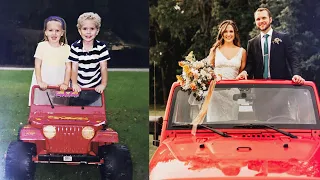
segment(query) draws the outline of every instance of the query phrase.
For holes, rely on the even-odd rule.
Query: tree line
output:
[[[43,23],[45,19],[50,16],[59,16],[65,19],[67,26],[67,31],[68,43],[70,44],[80,38],[76,25],[79,15],[85,12],[94,12],[99,14],[102,19],[102,25],[97,39],[106,42],[110,49],[114,46],[121,46],[126,48],[123,53],[130,57],[136,55],[137,63],[133,63],[133,57],[131,62],[125,58],[121,59],[128,63],[138,67],[148,67],[148,49],[148,0],[135,0],[137,1],[123,0],[114,1],[106,0],[93,0],[89,1],[85,0],[35,0],[31,1],[19,0],[13,0],[0,3],[0,65],[19,66],[28,66],[32,67],[34,63],[33,57],[37,43],[43,39]],[[136,48],[138,51],[130,52],[131,48]],[[116,65],[123,67],[128,66],[117,63]],[[118,56],[119,52],[115,52],[115,56]],[[140,62],[142,58],[145,62]]]
[[[201,59],[207,56],[210,49],[215,40],[218,30],[218,24],[224,20],[230,19],[236,22],[240,33],[241,46],[246,49],[248,40],[256,36],[259,32],[255,26],[253,14],[258,7],[266,7],[271,11],[273,20],[272,27],[276,30],[289,34],[294,44],[294,48],[299,56],[301,63],[302,76],[307,80],[314,81],[320,89],[320,73],[318,70],[320,66],[320,32],[320,24],[316,23],[320,21],[320,2],[316,0],[262,0],[258,1],[254,0],[203,0],[199,1],[193,0],[149,0],[150,5],[149,10],[150,15],[149,22],[150,47],[149,51],[150,81],[150,103],[165,104],[168,96],[171,85],[176,79],[175,75],[181,73],[181,69],[178,65],[178,61],[182,60],[190,51],[194,51],[197,59]],[[156,93],[156,98],[154,98],[154,89]]]

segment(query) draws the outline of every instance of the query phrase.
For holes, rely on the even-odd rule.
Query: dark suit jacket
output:
[[[271,79],[286,79],[290,80],[293,75],[301,75],[299,65],[300,67],[300,62],[298,57],[292,46],[292,43],[288,35],[281,33],[277,32],[273,30],[271,42],[270,59],[270,71]],[[264,70],[263,61],[261,42],[261,34],[252,39],[248,41],[247,52],[247,61],[246,66],[244,70],[246,70],[250,78],[258,79],[262,79]],[[283,41],[278,44],[274,41],[275,37],[280,39]]]

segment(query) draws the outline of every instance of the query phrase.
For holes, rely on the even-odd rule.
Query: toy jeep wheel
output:
[[[132,162],[130,153],[128,149],[125,145],[117,144],[110,144],[112,145],[107,145],[99,147],[100,149],[101,156],[104,160],[104,164],[100,165],[100,169],[101,179],[106,180],[132,180]]]
[[[32,155],[35,155],[36,151],[36,147],[35,144],[22,142],[23,141],[14,141],[9,144],[6,156],[5,163],[6,161],[5,168],[5,176],[7,179],[22,180],[30,180],[34,179],[35,171],[35,164],[32,160]]]

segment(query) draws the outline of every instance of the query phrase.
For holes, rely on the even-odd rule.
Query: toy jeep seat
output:
[[[101,96],[100,94],[94,91],[83,91],[85,92],[80,92],[78,97],[71,97],[69,101],[69,105],[72,106],[100,106],[102,105]]]

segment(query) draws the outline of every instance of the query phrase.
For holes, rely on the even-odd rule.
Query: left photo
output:
[[[89,2],[83,0],[73,1],[52,0],[29,2],[18,0],[0,4],[0,39],[0,179],[33,180],[59,179],[63,180],[72,179],[94,180],[98,179],[125,180],[139,180],[148,179],[148,135],[149,97],[145,95],[149,93],[149,11],[148,1],[142,0],[132,2],[127,0],[111,1],[94,0]]]

